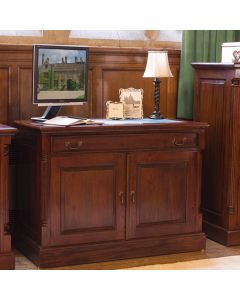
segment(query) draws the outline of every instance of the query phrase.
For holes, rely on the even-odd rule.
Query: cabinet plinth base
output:
[[[165,254],[172,254],[181,252],[198,251],[206,248],[206,239],[205,234],[201,233],[192,234],[167,236],[159,238],[153,238],[123,241],[76,245],[61,247],[54,247],[42,248],[26,236],[22,236],[15,242],[18,249],[37,265],[39,268],[56,267],[70,265],[85,264],[89,263],[113,260],[141,257],[162,255]]]
[[[13,253],[11,252],[7,252],[5,253],[0,253],[0,269],[3,270],[11,270],[15,269],[15,258]]]
[[[209,239],[211,239],[226,246],[229,246],[240,245],[240,229],[238,230],[228,230],[222,227],[216,225],[212,223],[206,222],[208,221],[203,221],[203,230]]]

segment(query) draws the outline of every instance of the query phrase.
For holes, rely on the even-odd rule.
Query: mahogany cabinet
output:
[[[18,183],[18,225],[14,234],[14,239],[18,248],[40,267],[49,267],[101,261],[199,250],[205,248],[205,236],[202,231],[202,219],[199,211],[201,180],[201,157],[204,146],[204,135],[207,124],[195,122],[163,120],[144,124],[106,125],[91,125],[68,127],[46,126],[25,121],[16,121],[19,132],[17,137]]]
[[[203,214],[203,227],[208,237],[225,245],[235,245],[240,244],[240,140],[240,66],[232,64],[214,63],[215,64],[194,63],[195,75],[194,120],[198,121],[207,122],[210,126],[206,134],[206,147],[203,158],[202,210]]]
[[[15,258],[13,253],[11,249],[11,238],[9,230],[9,213],[8,192],[8,180],[9,158],[9,146],[11,142],[12,137],[17,131],[16,129],[5,125],[0,124],[0,269],[15,269]]]

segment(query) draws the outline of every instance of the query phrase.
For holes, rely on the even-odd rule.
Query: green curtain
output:
[[[192,62],[221,62],[221,44],[224,42],[231,42],[240,41],[240,31],[228,30],[187,30],[183,31],[182,44],[182,48],[180,66],[179,83],[178,92],[177,118],[192,119],[193,115],[194,87],[194,71],[191,65]]]

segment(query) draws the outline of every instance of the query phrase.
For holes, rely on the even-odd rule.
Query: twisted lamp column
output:
[[[149,118],[154,119],[162,119],[164,118],[160,111],[160,82],[161,84],[160,78],[155,78],[153,82],[154,84],[154,109],[153,113],[149,116]]]

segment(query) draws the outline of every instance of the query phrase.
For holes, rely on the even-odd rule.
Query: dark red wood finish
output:
[[[232,64],[206,64],[194,63],[193,66],[195,70],[195,82],[194,117],[195,120],[209,123],[210,127],[207,131],[206,138],[206,148],[203,159],[203,184],[202,197],[203,227],[208,237],[221,243],[228,246],[240,244],[240,187],[239,183],[240,173],[239,169],[240,153],[240,139],[239,135],[240,125],[240,66]]]
[[[8,195],[8,191],[9,185],[8,187],[9,161],[9,146],[11,142],[11,138],[17,131],[16,129],[11,127],[0,124],[0,269],[15,269],[15,258],[13,253],[11,249],[11,238],[9,230],[9,210]]]
[[[18,225],[14,236],[17,247],[38,265],[42,267],[57,266],[102,261],[106,260],[199,250],[205,248],[205,236],[202,232],[201,213],[199,212],[200,198],[201,153],[204,148],[204,133],[207,125],[202,123],[182,121],[157,124],[109,126],[105,125],[65,127],[53,127],[34,124],[28,121],[16,121],[19,132],[17,138],[18,174]]]

